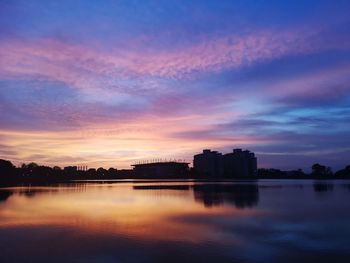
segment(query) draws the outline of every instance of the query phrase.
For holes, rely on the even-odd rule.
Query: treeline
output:
[[[114,168],[105,169],[101,167],[97,169],[92,168],[83,171],[74,166],[65,167],[63,169],[57,166],[51,167],[36,164],[36,163],[23,164],[19,167],[14,166],[10,161],[0,159],[0,186],[24,184],[42,184],[68,182],[75,180],[99,180],[116,179],[147,178],[145,177],[137,177],[134,175],[132,170],[118,170]],[[244,177],[226,178],[205,178],[192,169],[190,169],[185,177],[172,177],[180,179],[182,178],[205,179],[258,179],[281,179],[285,178],[296,179],[342,179],[350,178],[350,165],[334,173],[332,172],[331,168],[320,164],[314,164],[312,167],[312,172],[308,174],[304,172],[300,169],[291,171],[284,171],[276,169],[258,169],[257,177],[251,178]]]
[[[19,167],[15,167],[10,161],[0,159],[0,185],[6,185],[34,183],[35,184],[63,182],[67,182],[73,180],[83,180],[106,179],[114,179],[130,177],[132,170],[118,170],[114,168],[105,169],[101,167],[97,169],[92,168],[84,171],[78,170],[76,166],[71,166],[63,168],[56,166],[52,167],[40,165],[33,162],[28,164],[23,164]]]
[[[268,169],[263,168],[258,170],[258,177],[261,178],[303,178],[328,179],[335,178],[339,179],[344,178],[350,178],[350,165],[348,165],[343,169],[340,170],[333,173],[331,168],[317,163],[312,165],[311,169],[311,173],[305,173],[301,169],[289,171],[284,171],[277,169],[272,168]]]

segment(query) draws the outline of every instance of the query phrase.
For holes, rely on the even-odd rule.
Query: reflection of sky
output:
[[[227,262],[234,260],[254,262],[269,262],[273,259],[288,262],[308,262],[333,258],[334,262],[343,262],[350,255],[348,249],[350,229],[348,225],[349,215],[349,204],[343,201],[350,193],[342,182],[318,182],[314,184],[312,181],[292,182],[265,181],[258,183],[259,191],[254,193],[249,191],[258,184],[239,184],[230,195],[223,185],[213,188],[206,184],[180,183],[154,183],[86,185],[79,185],[71,187],[24,187],[2,189],[0,207],[0,246],[2,253],[2,259],[17,261],[29,258],[37,262],[43,262],[49,258],[55,262],[59,262],[69,254],[68,262],[75,262],[76,258],[98,262],[104,260],[128,262],[159,262],[167,258],[172,262],[182,261],[189,257],[200,262],[204,260],[211,261],[215,259]],[[232,200],[239,194],[249,202],[255,194],[259,195],[257,204],[239,207]],[[206,203],[211,196],[216,201],[219,197],[224,201],[208,207]],[[207,194],[202,200],[197,191]]]
[[[210,208],[210,215],[203,204],[188,200],[194,199],[192,191],[186,190],[171,190],[133,191],[132,186],[123,184],[122,186],[83,186],[75,188],[64,188],[59,189],[52,187],[43,188],[41,187],[28,189],[22,188],[16,188],[14,194],[7,198],[5,203],[0,205],[0,229],[9,228],[37,226],[38,227],[75,227],[87,232],[100,233],[111,235],[131,237],[142,239],[154,239],[162,241],[175,241],[179,240],[194,243],[203,242],[212,234],[206,226],[211,217],[218,217],[225,221],[230,217],[242,217],[254,215],[259,216],[259,211],[234,209],[234,207],[217,206]],[[179,218],[195,218],[201,217],[204,221],[197,224],[183,222]],[[157,231],[153,228],[157,225]]]
[[[166,157],[192,159],[193,154],[208,147],[227,151],[235,147],[245,147],[257,152],[262,167],[295,168],[310,167],[313,162],[321,162],[339,169],[346,164],[350,149],[349,72],[350,45],[348,16],[350,5],[346,0],[336,4],[332,1],[290,1],[201,1],[73,1],[16,1],[1,2],[0,9],[0,157],[9,159],[17,163],[33,161],[50,165],[85,164],[92,166],[109,166],[126,167],[135,160]]]

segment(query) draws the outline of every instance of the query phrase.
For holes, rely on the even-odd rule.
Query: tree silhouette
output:
[[[327,176],[332,175],[332,172],[330,167],[327,167],[318,163],[312,165],[312,175],[317,176]]]
[[[112,176],[110,177],[114,176],[117,176],[117,169],[113,168],[109,168],[108,171],[108,176]]]
[[[0,171],[1,171],[0,175],[2,176],[6,176],[11,175],[15,173],[15,166],[9,161],[0,159]]]
[[[97,169],[97,175],[101,177],[102,176],[108,175],[107,174],[107,170],[101,167]]]
[[[336,176],[347,177],[345,176],[350,177],[350,165],[347,165],[344,169],[340,170],[335,173]]]

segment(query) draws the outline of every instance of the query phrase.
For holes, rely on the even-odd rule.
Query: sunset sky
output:
[[[70,1],[0,0],[0,158],[11,160],[15,165],[33,161],[41,164],[64,166],[68,164],[125,168],[139,160],[162,158],[184,159],[191,163],[193,155],[205,148],[228,152],[237,147],[250,149],[257,154],[259,166],[286,169],[302,168],[307,170],[316,161],[339,170],[350,162],[350,1],[203,1],[131,1]]]

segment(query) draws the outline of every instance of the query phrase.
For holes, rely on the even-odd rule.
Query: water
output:
[[[5,188],[0,190],[0,262],[350,262],[350,181],[321,181],[263,180],[258,182],[200,183],[190,182],[152,182],[142,181],[118,183],[81,183],[48,187],[23,187]]]

